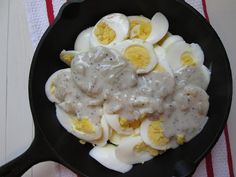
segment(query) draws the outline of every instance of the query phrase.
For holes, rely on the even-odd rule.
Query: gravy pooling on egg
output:
[[[66,130],[84,142],[92,143],[95,147],[90,152],[90,156],[106,167],[110,169],[124,173],[130,170],[133,164],[146,162],[169,149],[177,147],[191,140],[202,130],[208,119],[207,114],[209,106],[209,97],[206,92],[210,79],[210,71],[203,65],[204,59],[203,51],[199,45],[186,43],[182,37],[168,32],[169,22],[162,13],[156,13],[151,20],[142,16],[131,16],[127,17],[123,14],[113,13],[104,17],[93,27],[86,29],[79,34],[76,40],[74,50],[62,51],[59,58],[71,68],[60,70],[51,75],[46,84],[45,89],[48,99],[56,105],[56,114],[59,122]]]

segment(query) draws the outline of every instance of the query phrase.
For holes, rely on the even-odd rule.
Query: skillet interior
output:
[[[198,163],[215,143],[220,135],[227,119],[231,103],[232,89],[232,81],[230,68],[227,56],[223,46],[217,35],[210,25],[206,22],[202,16],[192,8],[183,2],[179,2],[172,0],[128,0],[130,1],[122,0],[117,1],[103,0],[98,1],[88,0],[81,3],[69,3],[63,7],[55,23],[49,28],[40,42],[34,56],[31,69],[29,84],[29,89],[31,108],[35,123],[40,130],[45,136],[49,144],[56,153],[60,162],[82,176],[97,177],[109,177],[114,176],[121,177],[143,177],[144,174],[149,177],[159,176],[164,177],[179,175],[188,171],[193,171]],[[151,160],[142,165],[137,165],[129,172],[125,174],[121,174],[107,169],[94,160],[88,155],[91,145],[80,145],[79,140],[65,131],[56,119],[54,104],[50,103],[45,95],[44,88],[46,82],[50,75],[59,69],[67,67],[59,59],[59,54],[62,49],[73,49],[74,42],[79,32],[88,27],[92,26],[103,16],[110,13],[119,12],[129,15],[141,14],[150,18],[157,10],[166,15],[170,23],[170,27],[169,31],[174,34],[178,34],[184,37],[187,42],[196,42],[203,48],[205,55],[205,65],[212,70],[211,81],[207,92],[210,96],[210,108],[208,114],[209,120],[203,131],[195,138],[190,142],[174,150],[170,150],[164,154]]]

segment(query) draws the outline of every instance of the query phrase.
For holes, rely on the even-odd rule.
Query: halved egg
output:
[[[171,35],[165,39],[165,42],[164,40],[161,46],[162,47],[165,49],[166,49],[173,44],[180,41],[184,41],[184,40],[181,36],[177,35]]]
[[[134,128],[130,126],[127,125],[127,127],[124,123],[124,120],[121,118],[120,118],[118,114],[105,114],[104,117],[111,128],[117,132],[118,134],[125,135],[130,135],[134,133]]]
[[[186,67],[194,67],[203,65],[204,59],[204,55],[202,50],[200,46],[199,45],[194,43],[190,44],[187,43],[183,41],[180,41],[173,44],[166,49],[166,59],[171,67],[173,71],[175,71],[181,68]]]
[[[106,144],[108,145],[102,147],[98,146],[95,146],[89,153],[89,155],[101,164],[109,169],[117,171],[123,173],[125,173],[132,169],[133,166],[124,162],[120,161],[117,157],[115,153],[116,146],[110,144]]]
[[[98,140],[102,135],[102,130],[101,125],[97,124],[94,124],[90,119],[86,117],[82,118],[75,117],[70,115],[65,112],[57,105],[56,106],[56,113],[58,120],[63,127],[70,133],[77,137],[78,138],[87,142],[92,142],[90,141]]]
[[[128,17],[130,22],[130,34],[129,38],[132,39],[136,38],[144,40],[153,44],[156,43],[162,39],[166,34],[168,32],[169,24],[167,19],[162,13],[158,12],[152,17],[151,21],[147,18],[142,16],[132,16]]]
[[[68,65],[69,66],[70,66],[72,61],[80,52],[73,50],[67,50],[69,51],[64,50],[60,53],[60,57],[61,61],[62,61]]]
[[[60,103],[60,100],[59,99],[55,97],[56,86],[55,85],[55,80],[57,77],[59,73],[64,72],[70,72],[70,71],[69,67],[68,69],[62,69],[57,71],[50,76],[45,85],[45,92],[47,97],[51,102]]]
[[[173,74],[172,70],[169,65],[166,59],[166,53],[164,48],[160,46],[156,46],[155,49],[154,47],[155,53],[158,59],[158,63],[153,70],[153,72],[167,72],[171,74],[172,77],[173,75]]]
[[[108,140],[111,135],[110,127],[109,126],[104,116],[101,118],[101,126],[103,130],[103,132],[101,138],[92,142],[94,144],[100,146],[104,146],[106,145]]]
[[[146,42],[139,39],[134,39],[132,40],[126,40],[116,44],[116,45],[113,46],[114,49],[118,50],[129,63],[135,68],[137,73],[139,74],[146,73],[150,72],[155,66],[157,64],[158,60],[155,54],[154,49],[152,44]]]
[[[142,138],[139,136],[132,136],[122,141],[117,148],[116,147],[115,153],[118,159],[128,164],[144,163],[145,162],[152,159],[153,157],[158,155],[158,150],[154,149],[143,142]]]
[[[146,40],[151,33],[152,29],[152,27],[151,20],[143,16],[128,16],[128,19],[130,23],[130,31],[129,38],[131,39],[138,38],[144,40]]]
[[[74,46],[74,50],[78,51],[79,52],[85,52],[89,51],[90,47],[90,38],[92,33],[93,27],[89,27],[91,28],[88,28],[84,30],[80,33],[76,39]]]
[[[129,30],[129,23],[128,19],[124,14],[118,13],[113,13],[108,15],[107,15],[100,20],[98,22],[93,29],[92,32],[90,43],[92,47],[101,46],[110,46],[115,43],[118,42],[119,42],[127,38]]]
[[[140,134],[144,142],[148,145],[155,149],[160,150],[166,150],[170,148],[171,148],[170,141],[170,139],[169,138],[165,136],[163,127],[162,126],[162,122],[159,120],[152,120],[146,119],[146,121],[145,119],[141,125],[140,132]]]

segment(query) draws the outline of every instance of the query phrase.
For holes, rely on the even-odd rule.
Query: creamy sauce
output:
[[[188,85],[183,88],[178,90],[174,93],[171,103],[168,104],[173,106],[172,107],[171,113],[170,111],[167,118],[167,116],[163,116],[163,127],[165,131],[164,132],[167,137],[173,137],[177,134],[184,134],[185,136],[185,140],[188,141],[190,140],[198,134],[202,129],[207,121],[208,117],[207,119],[206,115],[209,107],[208,96],[204,90],[198,87],[192,85]]]
[[[194,72],[196,72],[194,68],[183,69],[174,74],[175,78],[167,72],[152,72],[142,75],[137,75],[133,67],[116,52],[112,50],[101,47],[97,47],[88,52],[79,54],[72,62],[71,69],[60,70],[54,80],[55,90],[55,96],[58,104],[65,112],[80,118],[89,118],[95,123],[99,123],[103,114],[119,114],[120,117],[130,120],[138,119],[144,115],[152,119],[157,119],[161,118],[165,136],[172,139],[179,133],[185,134],[185,141],[189,141],[201,131],[207,120],[207,113],[209,105],[207,93],[201,88],[195,85],[191,85],[189,79]],[[178,145],[173,140],[172,148]],[[200,79],[199,83],[203,82]]]

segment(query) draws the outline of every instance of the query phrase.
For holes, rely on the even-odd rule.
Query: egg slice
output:
[[[107,122],[111,128],[117,132],[118,134],[125,135],[130,135],[134,133],[134,129],[130,127],[126,127],[124,126],[122,127],[121,119],[120,118],[118,114],[105,114],[104,117]]]
[[[125,173],[131,170],[133,166],[129,164],[123,162],[119,160],[115,154],[115,148],[117,148],[113,145],[109,144],[107,145],[102,147],[96,146],[89,152],[89,155],[101,164],[109,169],[117,171],[123,173]]]
[[[103,130],[102,137],[99,139],[92,142],[94,144],[100,146],[104,146],[106,145],[109,138],[111,134],[111,132],[108,124],[104,116],[101,118],[101,126]]]
[[[152,29],[151,20],[143,16],[129,16],[128,19],[130,23],[130,31],[129,38],[131,39],[138,38],[144,40],[146,40],[151,33]]]
[[[147,161],[152,159],[154,156],[158,155],[158,151],[145,144],[140,136],[133,136],[135,137],[130,137],[122,141],[117,148],[116,147],[115,153],[118,159],[128,164],[132,164],[143,163]]]
[[[76,39],[74,46],[74,50],[81,52],[85,52],[89,51],[90,47],[90,38],[92,33],[93,27],[89,27],[91,28],[88,28],[84,30],[80,33]]]
[[[65,112],[57,105],[56,106],[56,113],[58,120],[63,127],[70,133],[77,137],[78,138],[87,142],[90,142],[97,139],[101,138],[102,134],[102,129],[100,125],[92,123],[92,122],[90,119],[86,118],[79,119],[70,115]]]
[[[70,66],[73,59],[79,54],[81,53],[79,52],[74,50],[70,50],[68,51],[64,50],[60,53],[60,57],[61,61],[62,61],[68,65],[69,66]]]
[[[126,38],[127,38],[129,30],[129,23],[128,18],[124,15],[120,13],[112,13],[114,14],[110,14],[104,17],[100,20],[98,22],[95,26],[92,31],[90,43],[92,47],[101,46],[110,46],[115,43],[123,40]]]
[[[141,125],[140,132],[140,134],[144,142],[148,145],[155,149],[160,150],[166,150],[170,148],[171,147],[170,143],[170,139],[164,135],[164,130],[162,126],[162,124],[160,120],[154,120],[152,121],[148,119],[145,119]]]
[[[122,141],[130,137],[130,135],[127,135],[119,134],[114,130],[113,129],[110,138],[109,136],[109,140],[112,144],[117,145],[119,145]]]
[[[164,40],[161,46],[162,47],[165,49],[166,49],[173,44],[180,41],[184,41],[184,40],[181,36],[177,35],[171,35],[165,39],[165,42]]]
[[[166,34],[168,32],[169,24],[167,19],[162,13],[158,12],[153,16],[151,20],[148,19],[148,18],[141,16],[131,16],[129,17],[130,25],[130,34],[129,38],[131,39],[138,38],[144,40],[153,44],[156,43],[162,39]]]
[[[166,52],[164,48],[160,46],[157,46],[155,48],[154,47],[155,53],[158,59],[158,63],[153,70],[153,72],[167,72],[171,74],[171,76],[173,76],[173,72],[168,63],[166,59]]]
[[[55,84],[55,80],[57,77],[59,73],[64,72],[70,72],[70,71],[69,67],[68,69],[62,69],[57,71],[50,76],[45,85],[45,92],[47,97],[51,102],[60,103],[60,99],[59,101],[55,96],[55,91],[56,89]]]
[[[171,67],[173,71],[175,71],[181,68],[186,67],[194,67],[203,65],[204,59],[204,55],[202,50],[200,46],[197,44],[191,43],[193,44],[187,44],[187,43],[183,41],[180,41],[173,44],[166,49],[166,59]]]
[[[119,51],[123,56],[136,70],[136,71],[138,74],[147,73],[149,72],[154,68],[158,61],[154,51],[153,45],[149,43],[143,41],[139,39],[135,39],[131,40],[126,40],[121,42],[116,45],[113,46],[113,48]]]

